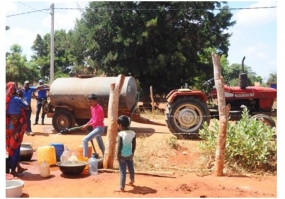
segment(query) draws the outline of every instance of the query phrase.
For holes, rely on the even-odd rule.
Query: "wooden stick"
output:
[[[175,174],[173,173],[175,172],[157,171],[136,171],[135,174],[138,175],[147,175],[156,176],[165,177],[169,177]],[[98,169],[99,173],[100,171],[102,172],[113,173],[117,173],[121,172],[119,170],[111,169]],[[129,173],[128,170],[127,173]]]

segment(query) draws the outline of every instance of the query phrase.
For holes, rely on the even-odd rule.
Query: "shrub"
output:
[[[249,112],[246,108],[243,110],[241,119],[234,124],[232,123],[228,123],[226,139],[225,166],[226,165],[237,170],[239,168],[244,169],[250,171],[257,169],[266,170],[269,166],[273,164],[273,170],[277,171],[276,170],[276,158],[277,148],[276,141],[272,140],[274,135],[275,129],[267,125],[259,120],[250,119]],[[200,149],[202,150],[203,154],[209,158],[215,158],[215,154],[218,141],[218,136],[219,128],[217,119],[213,119],[213,126],[210,127],[205,123],[199,133],[202,140],[199,145]],[[272,171],[272,166],[270,168]]]

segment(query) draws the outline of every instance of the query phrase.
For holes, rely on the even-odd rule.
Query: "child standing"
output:
[[[136,147],[136,136],[135,132],[129,129],[130,122],[128,117],[124,115],[122,115],[117,118],[118,128],[121,131],[118,133],[117,142],[117,160],[119,161],[120,179],[120,188],[114,191],[121,192],[123,192],[125,187],[126,177],[126,171],[127,167],[130,174],[130,181],[127,185],[133,186],[134,180],[135,175],[134,168],[133,158]]]

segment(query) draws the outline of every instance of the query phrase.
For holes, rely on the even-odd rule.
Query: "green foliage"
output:
[[[269,79],[268,77],[267,83],[275,83],[273,82],[277,83],[277,73],[276,72],[274,73],[269,74]]]
[[[35,41],[33,42],[33,46],[31,47],[34,52],[34,53],[32,56],[32,61],[34,61],[38,66],[39,71],[40,69],[40,76],[44,78],[49,77],[50,75],[50,34],[47,34],[42,37],[42,36],[38,34],[36,37]]]
[[[263,83],[261,82],[263,81],[261,77],[256,75],[256,73],[252,71],[251,67],[249,66],[244,65],[244,72],[241,64],[233,64],[230,66],[225,65],[227,64],[223,64],[222,67],[222,73],[225,83],[226,84],[230,86],[239,86],[239,77],[241,73],[246,73],[247,75],[248,82],[248,86],[253,86],[255,82]]]
[[[65,32],[65,30],[56,30],[54,36],[54,71],[56,71],[57,75],[61,72],[65,74],[65,76],[69,74],[71,71],[71,67],[74,63],[72,62],[76,59],[72,56],[71,49],[71,43],[72,39],[70,35]],[[42,36],[38,34],[36,38],[32,47],[34,53],[32,56],[32,60],[37,63],[40,70],[41,76],[42,77],[49,77],[50,75],[50,34],[45,34],[42,38]]]
[[[17,44],[15,44],[11,46],[10,51],[6,53],[6,82],[12,81],[15,82],[19,83],[19,86],[22,85],[25,80],[33,81],[37,81],[39,77],[39,74],[37,70],[36,66],[34,62],[28,62],[25,55],[24,57],[22,54],[22,47]]]
[[[57,71],[56,73],[55,71],[54,78],[55,79],[63,77],[70,77],[69,74],[63,73],[64,72]]]
[[[224,31],[236,23],[231,21],[232,15],[229,10],[226,2],[212,1],[214,2],[150,2],[98,2],[94,1],[89,3],[82,15],[82,19],[76,22],[75,30],[71,32],[72,43],[70,51],[79,65],[85,65],[81,61],[88,57],[96,62],[98,68],[105,72],[106,76],[116,76],[119,74],[129,75],[130,74],[139,80],[143,92],[140,94],[144,96],[149,96],[148,91],[151,85],[153,88],[153,92],[159,95],[167,94],[170,90],[178,88],[185,83],[196,86],[198,76],[200,82],[205,82],[204,78],[213,74],[213,69],[208,52],[202,49],[212,49],[223,54],[227,54],[228,50],[230,34]]]
[[[56,30],[54,37],[54,66],[55,76],[65,76],[71,74],[92,74],[98,76],[102,74],[109,76],[116,76],[120,74],[133,76],[140,82],[141,96],[149,97],[149,87],[153,86],[153,92],[162,96],[167,94],[170,90],[179,88],[186,83],[193,89],[201,89],[201,85],[204,81],[213,77],[213,70],[211,53],[218,53],[221,57],[221,62],[223,74],[227,83],[237,85],[240,68],[230,69],[226,60],[228,50],[230,34],[225,30],[234,25],[236,21],[231,21],[232,14],[228,8],[227,2],[213,1],[200,1],[146,2],[102,1],[91,1],[82,13],[82,18],[76,21],[74,29],[67,32],[63,30]],[[32,67],[33,73],[42,78],[48,79],[50,75],[50,34],[41,35],[37,34],[32,48],[33,52],[32,60],[38,67]],[[22,74],[18,73],[19,65],[7,63],[7,78],[22,81]],[[249,74],[250,85],[255,81],[263,82],[258,76],[253,75]],[[25,65],[30,65],[26,60]],[[228,81],[234,79],[232,83]]]
[[[272,140],[276,128],[269,127],[264,123],[259,120],[250,119],[249,113],[247,109],[244,109],[243,111],[241,120],[237,121],[236,124],[228,123],[227,131],[226,146],[225,164],[230,167],[236,168],[237,170],[238,167],[246,170],[253,171],[256,169],[268,169],[268,165],[276,158],[277,148],[276,142]],[[214,158],[218,141],[218,136],[219,128],[217,119],[213,119],[213,126],[210,127],[206,124],[204,124],[203,129],[200,130],[200,136],[203,140],[199,146],[202,151],[208,156]]]

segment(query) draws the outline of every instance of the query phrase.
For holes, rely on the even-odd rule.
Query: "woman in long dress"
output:
[[[18,96],[17,95],[17,85],[13,82],[8,82],[6,85],[6,150],[8,154],[9,159],[8,163],[9,169],[11,174],[16,175],[26,170],[20,166],[19,161],[20,152],[20,148],[23,138],[25,132],[27,127],[27,123],[25,113],[25,109],[28,111],[29,107],[28,103]],[[16,168],[19,170],[16,172]]]

